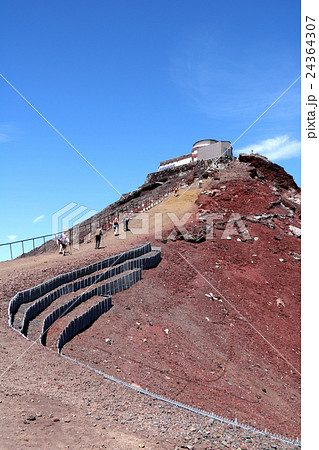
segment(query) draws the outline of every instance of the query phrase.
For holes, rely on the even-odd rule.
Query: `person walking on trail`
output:
[[[124,229],[124,233],[125,232],[129,231],[128,225],[130,218],[126,216],[125,216],[123,220]]]
[[[69,245],[69,239],[64,235],[66,234],[62,233],[58,236],[57,243],[59,247],[59,254],[63,254],[64,257],[65,255],[66,250],[68,243]]]
[[[113,222],[113,228],[114,234],[115,236],[119,234],[119,223],[117,218],[115,218]]]
[[[177,196],[178,194],[178,187],[176,186],[174,190],[174,196]]]
[[[103,231],[102,227],[98,227],[96,231],[95,238],[95,248],[98,249],[100,248],[101,239],[103,235]]]

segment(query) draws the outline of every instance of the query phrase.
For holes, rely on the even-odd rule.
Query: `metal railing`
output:
[[[45,250],[45,244],[49,241],[46,241],[46,238],[50,237],[50,241],[53,238],[57,238],[57,236],[61,233],[56,233],[54,234],[49,234],[35,237],[22,240],[14,241],[7,243],[0,244],[0,248],[3,247],[8,246],[9,248],[11,260],[13,259],[13,246],[17,244],[21,244],[21,254],[25,254],[25,243],[30,242],[32,242],[32,250],[35,255],[36,248],[40,246],[39,245],[38,243],[36,246],[36,241],[40,239],[44,242],[40,245],[44,245],[44,252]]]
[[[120,205],[117,210],[101,216],[101,213],[98,213],[99,218],[92,217],[92,220],[88,222],[89,218],[84,225],[77,225],[69,229],[66,233],[71,243],[73,243],[75,236],[79,241],[79,243],[83,243],[86,238],[90,237],[92,232],[96,231],[92,229],[92,225],[96,226],[97,225],[102,226],[104,231],[111,230],[114,218],[128,214],[132,216],[136,214],[147,211],[165,199],[170,194],[174,191],[174,188],[177,184],[170,186],[161,192],[146,198],[134,199],[130,200],[127,204]],[[34,256],[47,251],[49,243],[50,243],[51,250],[53,248],[52,239],[56,239],[63,232],[59,232],[30,238],[0,244],[0,249],[3,248],[8,247],[11,260],[26,253],[26,244],[31,243],[31,249],[27,249],[27,253],[32,252]],[[16,251],[17,246],[22,252]],[[14,253],[19,253],[15,256],[14,258]]]
[[[68,230],[68,238],[72,244],[74,238],[78,239],[78,243],[83,243],[85,238],[90,239],[91,233],[96,231],[92,230],[92,226],[101,226],[105,232],[112,228],[113,221],[115,217],[123,216],[129,214],[133,219],[133,215],[147,211],[162,201],[171,194],[176,186],[180,189],[186,182],[174,182],[166,186],[166,188],[149,196],[131,199],[121,205],[118,205],[117,210],[109,211],[104,214],[98,213],[92,217],[92,220],[88,219],[81,225],[76,225]],[[21,245],[21,253],[14,257],[25,255],[25,243],[32,242],[31,250],[28,250],[27,253],[33,252],[33,256],[47,251],[46,245],[53,239],[62,233],[54,233],[41,236],[0,244],[0,248],[7,246],[9,247],[10,259],[14,259],[13,252],[13,246]],[[219,162],[221,157],[214,159],[205,161],[203,166],[204,174],[208,169],[218,170],[217,160]],[[228,163],[230,161],[221,161],[221,166]],[[35,243],[39,240],[43,240],[41,245]]]

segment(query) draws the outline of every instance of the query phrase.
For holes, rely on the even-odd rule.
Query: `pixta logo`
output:
[[[70,202],[52,215],[52,234],[57,235],[62,232],[66,234],[66,236],[69,240],[73,248],[78,249],[80,237],[79,228],[78,224],[98,213],[98,210],[89,209],[85,206],[80,206],[74,202]],[[69,230],[72,229],[72,235],[71,237]]]
[[[122,214],[119,215],[119,222],[120,224],[118,238],[125,240],[127,237],[127,232],[134,235],[149,235],[154,232],[154,239],[170,239],[175,240],[177,231],[182,235],[187,235],[191,234],[187,230],[187,226],[194,221],[201,223],[205,234],[205,240],[212,240],[216,238],[216,234],[214,231],[214,225],[219,226],[223,231],[221,235],[221,239],[231,239],[235,237],[240,240],[251,240],[252,238],[248,230],[242,217],[237,213],[232,213],[228,218],[223,214],[207,211],[200,213],[195,214],[190,212],[185,213],[181,218],[176,213],[172,212],[161,213],[156,212],[153,214],[146,212],[134,214],[130,216],[126,216]],[[129,224],[124,227],[125,217],[128,217]]]

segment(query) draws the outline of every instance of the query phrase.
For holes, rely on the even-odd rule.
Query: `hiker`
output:
[[[202,186],[202,180],[199,180],[198,183],[199,188],[203,187]]]
[[[69,243],[69,239],[66,237],[64,233],[62,233],[58,236],[57,243],[59,247],[59,254],[63,254],[64,257],[65,255],[66,248]]]
[[[103,231],[102,227],[98,227],[96,231],[95,240],[95,247],[96,249],[100,248],[101,239],[103,235]]]
[[[176,186],[174,190],[174,196],[177,196],[178,192],[178,187]]]
[[[130,218],[126,216],[125,216],[123,220],[124,228],[124,232],[130,231],[129,230],[128,225]]]
[[[119,233],[119,223],[117,218],[115,218],[113,222],[113,227],[114,235],[118,235]]]

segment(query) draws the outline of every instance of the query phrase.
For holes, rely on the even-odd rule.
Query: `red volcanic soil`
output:
[[[290,233],[289,225],[299,226],[299,216],[287,217],[287,211],[280,205],[272,206],[278,199],[268,185],[254,180],[238,180],[206,187],[206,191],[222,189],[214,195],[201,194],[196,203],[198,212],[226,213],[223,220],[236,213],[243,217],[268,213],[274,217],[266,223],[243,220],[241,224],[249,232],[241,235],[236,225],[226,223],[215,230],[213,238],[199,244],[179,240],[164,239],[160,242],[153,240],[153,244],[162,246],[162,260],[156,269],[143,272],[143,279],[129,290],[115,295],[112,309],[90,328],[64,347],[63,352],[127,382],[136,384],[150,391],[222,416],[287,436],[300,435],[300,262],[296,259],[300,253],[300,239]],[[196,220],[189,219],[185,229],[193,230]],[[225,229],[230,235],[231,239],[225,239]],[[207,297],[212,292],[215,299]],[[111,346],[104,340],[111,339]]]

